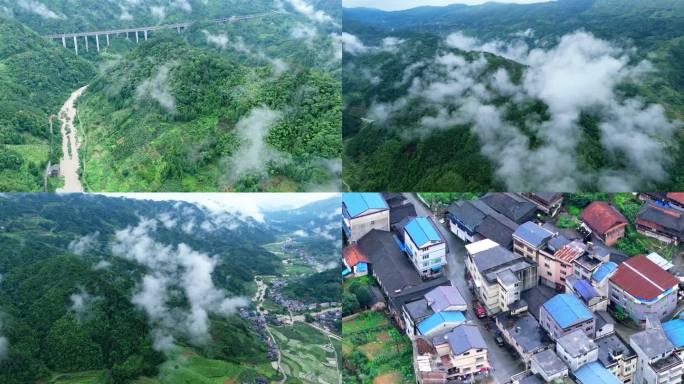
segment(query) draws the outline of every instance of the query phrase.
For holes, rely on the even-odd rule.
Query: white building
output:
[[[354,243],[373,229],[385,231],[390,231],[390,209],[380,193],[344,193],[342,205],[343,217],[343,228],[348,242]]]

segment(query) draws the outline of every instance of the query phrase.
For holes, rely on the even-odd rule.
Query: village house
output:
[[[535,218],[537,207],[514,193],[490,193],[479,199],[457,201],[449,206],[447,216],[451,232],[465,242],[474,242],[485,239],[493,240],[505,248],[510,249],[513,243],[512,235],[519,225]]]
[[[599,350],[598,357],[598,361],[624,384],[633,382],[633,375],[636,369],[637,356],[633,349],[628,345],[614,332],[608,335],[600,337],[594,340]]]
[[[577,297],[571,294],[558,294],[550,299],[542,305],[540,309],[539,322],[543,329],[547,331],[551,338],[555,340],[578,329],[583,331],[588,337],[594,337],[595,327],[595,320],[591,312]]]
[[[343,261],[345,268],[342,273],[344,277],[356,277],[368,275],[368,264],[369,262],[366,256],[362,253],[357,244],[351,244],[343,249]]]
[[[591,283],[583,279],[579,279],[573,275],[569,275],[566,281],[566,292],[572,293],[582,300],[585,305],[593,312],[600,311],[604,311],[607,309],[609,301],[607,295],[601,295]]]
[[[669,244],[678,245],[681,239],[684,238],[684,211],[665,207],[650,203],[646,203],[641,208],[636,219],[636,228],[638,232],[646,236],[652,237]]]
[[[607,297],[609,293],[610,279],[614,273],[617,269],[618,265],[616,263],[608,261],[609,262],[602,263],[591,275],[591,282],[592,286],[596,289],[599,294]]]
[[[456,327],[447,333],[433,338],[433,344],[436,351],[436,355],[441,363],[447,371],[447,379],[465,379],[480,375],[485,374],[489,371],[490,367],[488,359],[488,348],[482,336],[478,327],[474,325],[463,324]]]
[[[587,245],[587,252],[581,256],[576,258],[573,263],[573,270],[576,277],[586,280],[591,280],[593,275],[604,263],[608,263],[610,260],[610,251],[606,248],[589,242]]]
[[[602,201],[594,201],[587,206],[581,213],[581,219],[584,225],[587,227],[608,246],[615,245],[619,239],[625,236],[625,228],[628,222],[627,219],[612,206],[606,202]]]
[[[561,380],[569,375],[568,367],[557,355],[552,349],[547,349],[532,356],[531,360],[530,369],[531,372],[538,375],[543,379],[545,383],[553,382],[557,380]]]
[[[599,348],[581,329],[577,329],[557,339],[556,350],[558,357],[567,364],[571,371],[575,371],[584,365],[598,360]]]
[[[440,330],[454,327],[465,320],[463,313],[467,310],[467,304],[458,289],[451,285],[441,285],[432,289],[417,299],[406,302],[403,306],[404,323],[406,324],[406,333],[411,337],[417,334],[426,335],[431,335],[436,333]]]
[[[609,296],[611,304],[618,306],[634,321],[638,324],[644,325],[648,317],[662,319],[669,317],[676,308],[679,285],[679,280],[643,255],[632,257],[618,266],[617,270],[610,279],[610,285]]]
[[[541,193],[523,192],[518,194],[519,195],[537,206],[537,209],[549,216],[554,217],[559,211],[563,201],[564,197],[562,193],[540,192]]]
[[[401,230],[402,249],[409,257],[419,274],[423,277],[433,277],[441,274],[443,266],[446,265],[446,256],[448,249],[445,239],[443,238],[436,225],[430,217],[406,217],[396,227]]]
[[[578,384],[620,384],[620,380],[598,362],[593,362],[584,365],[572,374]]]
[[[346,239],[350,244],[356,242],[369,232],[374,229],[385,231],[390,231],[389,217],[390,213],[389,207],[382,197],[380,193],[344,193],[342,205],[343,219],[343,228]]]
[[[631,336],[630,339],[630,345],[637,355],[637,363],[633,381],[636,384],[670,384],[681,383],[682,377],[684,373],[684,364],[675,351],[675,347],[666,336],[659,322],[649,320],[646,329]]]
[[[532,356],[540,352],[553,347],[553,342],[544,331],[536,320],[528,311],[520,314],[513,314],[506,312],[495,315],[495,324],[505,342],[515,350],[525,364],[529,366]]]
[[[684,361],[684,313],[682,313],[676,318],[662,323],[662,327],[665,334],[668,339],[673,345],[675,349],[675,353]]]
[[[487,313],[492,314],[509,310],[512,305],[520,300],[520,296],[522,292],[537,285],[536,265],[522,256],[515,254],[490,239],[486,239],[466,245],[466,266],[471,277],[475,293],[486,309]]]
[[[675,209],[684,210],[684,192],[654,192],[649,193],[639,193],[638,196],[639,199],[646,202],[652,202],[657,204],[661,206],[670,207]]]

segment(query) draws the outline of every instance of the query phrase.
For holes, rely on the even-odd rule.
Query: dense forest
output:
[[[267,217],[262,221],[185,202],[140,200],[76,194],[0,194],[0,382],[11,384],[54,379],[84,371],[91,372],[97,383],[125,383],[147,376],[145,383],[204,382],[202,377],[212,377],[210,365],[223,372],[240,371],[243,382],[253,382],[256,376],[276,378],[278,373],[270,368],[265,347],[247,321],[236,314],[237,306],[251,307],[248,297],[254,294],[254,274],[278,274],[282,262],[263,247],[281,235],[304,228],[297,224],[272,226]],[[189,356],[196,367],[193,371],[185,367]]]
[[[55,134],[49,135],[48,115],[55,114],[71,92],[84,85],[90,86],[76,104],[79,110],[75,123],[80,143],[80,176],[84,189],[98,191],[274,191],[339,190],[341,167],[341,48],[339,40],[341,10],[337,1],[251,1],[209,2],[198,0],[157,0],[105,2],[53,0],[27,1],[0,1],[0,20],[15,28],[1,35],[13,55],[26,51],[39,56],[38,46],[59,59],[54,61],[29,59],[20,68],[8,65],[2,73],[9,91],[31,86],[30,81],[42,80],[36,96],[8,91],[12,100],[2,108],[13,115],[11,123],[0,125],[0,136],[5,144],[0,160],[14,172],[0,190],[14,191],[43,190],[43,168],[49,157],[53,164],[61,157],[59,121],[55,119]],[[81,37],[78,57],[69,38],[64,50],[60,41],[44,39],[27,28],[42,34],[174,23],[190,22],[194,23],[180,34],[173,30],[154,31],[137,44],[133,36],[110,35],[110,46],[101,39],[101,51],[87,50]],[[216,24],[209,20],[257,13],[261,17]],[[59,178],[49,178],[49,191],[59,187]],[[40,132],[34,141],[23,132]],[[16,117],[18,110],[28,115],[23,120]],[[30,97],[36,98],[35,105],[25,102]],[[23,42],[29,37],[34,40],[30,45]]]
[[[59,134],[59,120],[54,120],[53,135],[50,131],[48,121],[50,115],[56,114],[64,100],[77,88],[85,83],[96,72],[91,64],[56,46],[17,22],[0,17],[0,191],[39,191],[44,190],[43,174],[48,161],[56,164],[61,156],[61,138]],[[54,186],[50,184],[49,189],[54,191]]]
[[[683,189],[684,99],[684,60],[684,6],[677,0],[564,0],[528,5],[492,3],[474,6],[421,7],[404,11],[388,12],[363,8],[343,9],[345,39],[343,85],[344,180],[352,190],[478,190],[546,188],[561,190],[582,190]],[[615,62],[621,69],[603,85],[601,63]],[[552,77],[552,65],[544,66],[540,57],[549,62],[563,55],[562,76]],[[568,129],[548,129],[559,125],[557,117],[570,110]],[[591,74],[571,65],[579,61],[596,69]],[[541,90],[542,80],[568,92]],[[575,85],[597,90],[580,97]],[[649,125],[639,121],[645,115],[658,124]],[[643,148],[629,141],[646,143]]]

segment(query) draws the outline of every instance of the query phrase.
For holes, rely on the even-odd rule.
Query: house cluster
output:
[[[513,383],[523,384],[552,382],[562,380],[584,384],[608,384],[621,383],[660,384],[681,383],[684,366],[684,317],[672,319],[680,301],[680,280],[672,264],[656,253],[628,257],[612,248],[626,233],[629,221],[608,202],[594,201],[582,209],[578,228],[564,229],[556,227],[548,220],[558,213],[563,201],[563,194],[541,193],[488,193],[479,199],[456,201],[448,207],[446,217],[448,229],[465,243],[465,261],[468,286],[483,308],[484,314],[492,318],[502,339],[526,365],[525,371],[511,379]],[[399,195],[354,193],[343,197],[344,233],[348,245],[343,251],[346,278],[369,274],[375,277],[387,301],[387,307],[397,324],[413,340],[416,377],[419,383],[442,383],[454,380],[466,380],[491,370],[486,345],[478,327],[466,316],[467,305],[461,293],[442,274],[448,251],[446,242],[432,218],[416,216],[416,210]],[[637,232],[669,244],[678,244],[684,233],[684,194],[639,194],[644,203],[635,220]],[[615,317],[632,323],[640,331],[624,337],[616,332]]]
[[[401,194],[391,193],[355,193],[343,195],[343,222],[344,234],[347,245],[343,250],[344,269],[341,274],[346,278],[370,275],[374,277],[386,302],[386,307],[395,324],[411,338],[414,346],[414,362],[418,380],[422,383],[445,383],[451,380],[463,380],[477,376],[486,375],[490,368],[486,344],[478,326],[472,324],[466,317],[467,303],[459,291],[442,273],[448,252],[448,246],[432,217],[418,216],[414,206],[405,200]]]

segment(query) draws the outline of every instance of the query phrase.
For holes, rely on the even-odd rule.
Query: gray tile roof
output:
[[[358,246],[367,257],[372,264],[373,273],[375,274],[383,287],[390,296],[410,287],[416,286],[421,284],[422,280],[409,259],[400,249],[392,233],[374,229],[358,240]]]
[[[474,325],[463,324],[456,327],[450,332],[447,335],[448,341],[451,349],[454,354],[460,354],[471,349],[486,349],[487,346],[480,332],[478,327]]]
[[[598,359],[604,367],[608,368],[616,363],[611,357],[612,354],[621,355],[625,358],[630,358],[636,355],[633,349],[616,334],[612,332],[612,334],[596,339],[595,342],[599,349]]]
[[[543,349],[552,344],[546,333],[541,327],[535,318],[528,313],[518,316],[512,316],[507,313],[501,313],[496,316],[496,321],[501,324],[503,328],[507,330],[508,333],[522,349],[524,353],[527,353]]]
[[[554,233],[533,222],[529,221],[524,223],[517,228],[512,235],[530,244],[535,247],[541,247],[545,242],[553,237]]]
[[[546,376],[552,376],[567,370],[568,368],[564,362],[560,359],[552,349],[547,349],[532,356],[531,360],[532,360],[542,369],[543,369]]]
[[[442,285],[444,286],[439,286],[426,293],[424,297],[434,311],[442,311],[451,306],[466,306],[467,304],[461,293],[456,287],[449,285]]]

